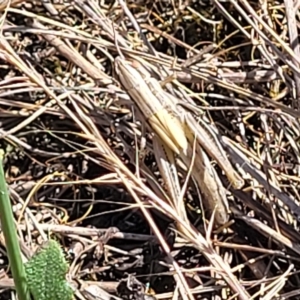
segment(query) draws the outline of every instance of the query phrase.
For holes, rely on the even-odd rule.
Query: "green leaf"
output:
[[[44,245],[25,265],[28,286],[35,300],[71,300],[73,297],[73,290],[66,280],[66,275],[69,267],[66,261],[62,250],[59,244],[55,240],[51,240]]]

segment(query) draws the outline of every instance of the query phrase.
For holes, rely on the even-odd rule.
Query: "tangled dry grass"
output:
[[[297,1],[217,1],[172,0],[106,1],[26,1],[12,0],[1,4],[0,82],[1,147],[6,151],[5,168],[23,253],[28,259],[49,235],[60,241],[70,262],[69,278],[79,299],[300,299],[300,277],[299,192],[300,155],[299,150],[300,85],[299,14]],[[116,44],[126,58],[139,58],[158,72],[163,68],[160,80],[195,114],[205,116],[221,135],[231,161],[237,166],[246,184],[241,190],[233,190],[224,179],[231,213],[229,222],[220,227],[213,226],[215,219],[207,217],[201,204],[202,193],[190,179],[184,197],[188,221],[180,224],[186,229],[180,233],[175,225],[181,222],[174,208],[164,200],[164,185],[153,154],[152,137],[135,105],[119,82],[114,70],[114,60],[118,54]],[[1,243],[0,278],[1,299],[11,299],[13,285],[2,238]],[[179,167],[179,177],[183,186],[187,173]],[[216,164],[215,168],[222,179],[222,171]]]

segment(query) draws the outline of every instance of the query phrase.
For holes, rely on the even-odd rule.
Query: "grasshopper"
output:
[[[136,60],[126,61],[120,57],[115,58],[115,68],[122,84],[146,118],[153,130],[161,140],[154,137],[153,141],[154,153],[156,157],[160,171],[178,213],[183,219],[187,218],[181,198],[180,193],[180,186],[173,151],[178,155],[187,167],[191,166],[193,151],[193,146],[195,139],[197,140],[196,149],[196,158],[192,167],[192,174],[199,186],[205,197],[205,205],[211,213],[217,206],[215,217],[218,224],[224,224],[228,219],[228,205],[224,188],[221,183],[215,171],[210,164],[208,158],[202,148],[219,164],[232,184],[234,188],[239,189],[244,185],[244,181],[234,169],[213,132],[205,122],[198,123],[191,114],[178,106],[179,101],[177,98],[163,90],[159,82]]]

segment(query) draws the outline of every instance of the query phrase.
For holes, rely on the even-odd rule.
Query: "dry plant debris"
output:
[[[291,1],[184,0],[92,1],[26,1],[12,0],[1,2],[0,73],[0,123],[1,146],[6,152],[5,163],[6,177],[14,207],[23,254],[28,258],[52,235],[61,242],[70,263],[68,279],[81,299],[300,299],[299,179],[300,165],[299,141],[300,93],[299,3]],[[232,177],[210,151],[212,144],[210,136],[201,145],[197,143],[197,130],[191,130],[185,141],[186,127],[180,127],[182,114],[189,114],[196,126],[207,127],[225,153],[236,173]],[[0,282],[0,299],[11,299],[14,292],[5,251],[5,241],[1,237]],[[149,105],[160,99],[154,110],[144,111],[138,103],[141,96]],[[120,58],[126,67],[120,74]],[[242,178],[237,184],[229,178]]]

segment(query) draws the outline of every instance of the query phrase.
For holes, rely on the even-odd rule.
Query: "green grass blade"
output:
[[[11,203],[9,197],[4,174],[3,165],[3,151],[0,150],[0,217],[1,225],[5,240],[7,252],[11,268],[12,275],[14,280],[18,297],[19,300],[30,300],[30,296],[29,291],[27,286],[25,270],[22,260],[21,256],[21,252],[18,240],[18,238],[13,216]]]

